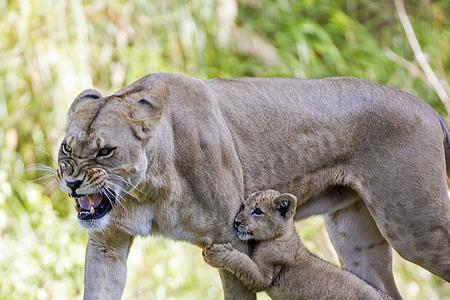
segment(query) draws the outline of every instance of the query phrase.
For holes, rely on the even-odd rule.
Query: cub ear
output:
[[[143,140],[149,137],[152,127],[159,121],[161,114],[161,110],[159,101],[155,97],[149,96],[145,96],[137,99],[132,111],[131,115],[132,121],[132,127],[135,134],[139,139]]]
[[[289,219],[293,217],[294,215],[296,210],[297,198],[293,195],[289,193],[284,193],[273,199],[273,206],[280,214],[283,218]]]
[[[72,118],[77,109],[77,107],[82,101],[89,100],[95,100],[101,98],[102,96],[100,92],[96,90],[92,89],[87,89],[78,95],[75,99],[71,105],[69,109],[69,118]]]

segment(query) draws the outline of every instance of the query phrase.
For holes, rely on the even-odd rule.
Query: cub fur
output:
[[[249,195],[245,200],[236,216],[234,225],[241,240],[256,241],[251,257],[236,250],[229,244],[214,244],[204,249],[203,254],[205,261],[213,267],[225,269],[235,274],[247,286],[256,292],[266,291],[272,299],[294,300],[301,299],[391,299],[390,297],[377,290],[355,275],[343,269],[337,267],[311,254],[303,245],[295,229],[293,217],[296,209],[297,199],[294,195],[287,193],[282,194],[274,190],[264,190]]]

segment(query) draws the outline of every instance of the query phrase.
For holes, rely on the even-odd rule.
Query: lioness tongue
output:
[[[83,197],[78,198],[78,204],[79,204],[81,209],[86,210],[90,210],[91,206],[92,207],[96,208],[97,207],[101,204],[102,200],[102,195],[98,193],[96,194],[85,196],[81,196]]]

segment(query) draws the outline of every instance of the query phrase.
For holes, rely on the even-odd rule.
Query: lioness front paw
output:
[[[229,244],[213,244],[205,248],[202,252],[203,257],[206,263],[207,263],[213,267],[218,268],[224,268],[225,265],[230,256],[231,252],[235,249],[230,245],[232,244],[227,243]]]

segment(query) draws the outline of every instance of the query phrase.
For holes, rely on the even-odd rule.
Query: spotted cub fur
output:
[[[293,219],[298,201],[293,194],[282,194],[274,190],[264,190],[252,194],[247,197],[241,207],[234,224],[238,236],[241,240],[254,241],[255,245],[251,257],[235,249],[229,244],[214,244],[204,249],[203,253],[205,261],[213,267],[226,269],[240,278],[243,283],[255,292],[266,291],[272,299],[294,300],[301,299],[391,299],[390,297],[377,290],[355,275],[345,270],[339,268],[309,253],[302,243],[295,229]]]

